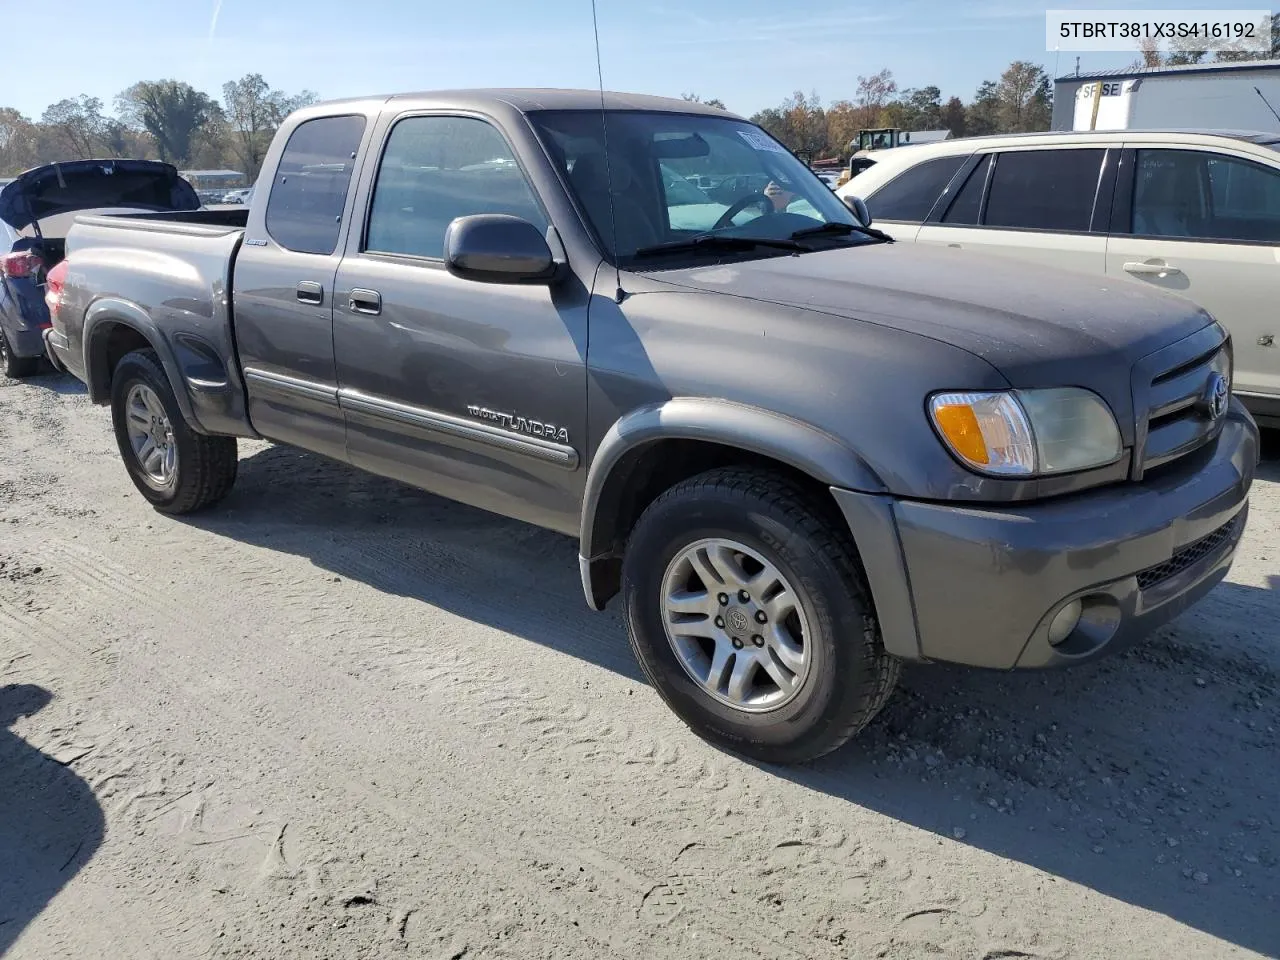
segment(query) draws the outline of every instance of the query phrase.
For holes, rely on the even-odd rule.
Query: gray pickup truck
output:
[[[1123,647],[1187,608],[1225,576],[1246,523],[1248,494],[1258,458],[1258,428],[1231,392],[1231,339],[1212,317],[1185,299],[954,251],[894,245],[759,126],[698,103],[594,92],[482,90],[332,102],[295,112],[275,136],[250,208],[81,217],[67,235],[67,262],[46,340],[51,359],[86,383],[92,401],[110,405],[122,458],[138,490],[160,511],[179,515],[227,496],[237,473],[237,437],[268,438],[579,539],[583,592],[595,610],[620,593],[634,651],[657,692],[702,737],[762,761],[795,762],[830,752],[866,725],[891,695],[901,661],[940,661],[1002,669],[1074,664]]]

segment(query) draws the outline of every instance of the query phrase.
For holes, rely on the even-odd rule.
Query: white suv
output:
[[[1131,130],[980,137],[878,151],[874,164],[836,191],[842,198],[862,197],[877,225],[900,241],[970,248],[1150,285],[1187,296],[1214,315],[1232,334],[1234,349],[1234,389],[1262,425],[1280,427],[1280,134],[1221,131],[1135,131]]]

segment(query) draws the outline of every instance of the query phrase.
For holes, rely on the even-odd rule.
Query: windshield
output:
[[[605,159],[605,131],[601,112],[590,111],[536,112],[530,118],[611,260],[632,267],[653,248],[709,235],[749,239],[786,240],[798,231],[833,223],[857,225],[853,214],[807,166],[756,125],[726,118],[663,112],[612,111],[607,114],[608,164]],[[730,249],[715,245],[692,250],[677,246],[669,252],[673,258],[780,255],[785,249],[744,245]],[[848,245],[866,241],[865,237],[836,231],[811,243]],[[670,259],[644,259],[646,269],[675,266]]]

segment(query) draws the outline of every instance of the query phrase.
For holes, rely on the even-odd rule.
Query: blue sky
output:
[[[589,0],[128,0],[57,0],[53,23],[42,26],[39,12],[6,18],[29,39],[8,43],[0,67],[0,103],[37,117],[49,102],[87,92],[110,104],[115,94],[138,79],[180,78],[218,97],[223,82],[254,71],[288,92],[311,88],[324,97],[468,86],[594,86],[597,80]],[[1045,8],[1170,8],[1172,2],[1057,0],[1049,4],[1009,0],[628,0],[598,0],[605,85],[612,89],[670,95],[692,92],[723,99],[730,109],[745,115],[778,102],[795,90],[816,91],[824,103],[854,95],[858,76],[889,66],[902,87],[935,85],[967,100],[982,80],[996,77],[1014,59],[1033,59],[1052,73],[1073,71],[1076,54],[1045,50]],[[1082,70],[1123,65],[1134,58],[1125,54],[1083,54]],[[1258,4],[1201,0],[1183,6],[1194,9],[1241,9]],[[7,0],[30,12],[39,8]]]

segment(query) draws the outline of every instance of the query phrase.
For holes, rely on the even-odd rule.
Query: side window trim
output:
[[[1113,198],[1116,191],[1118,158],[1122,151],[1114,146],[1109,146],[1104,154],[1100,171],[1090,223],[1089,234],[1109,235],[1113,209]]]
[[[367,250],[369,228],[382,167],[394,130],[403,121],[417,117],[470,119],[483,122],[496,131],[509,150],[536,206],[550,225],[554,223],[548,211],[547,205],[530,176],[526,164],[506,130],[495,118],[478,111],[451,109],[411,109],[392,114],[379,129],[376,156],[363,200],[364,208],[358,234],[353,234],[347,255],[407,263],[419,266],[443,267],[444,258],[415,254]],[[375,150],[368,149],[365,156],[373,157]]]
[[[932,210],[927,224],[960,228],[977,228],[982,226],[992,173],[996,164],[996,153],[991,151],[978,151],[973,154],[962,170],[963,178],[958,183],[949,184],[948,190],[955,188],[953,194],[945,205],[937,206]],[[946,223],[944,219],[957,201],[970,176],[989,156],[991,159],[984,172],[982,191],[980,198],[978,215],[974,224]]]
[[[957,196],[973,171],[982,161],[985,154],[980,151],[974,151],[967,157],[936,199],[934,205],[922,221],[922,225],[930,225],[938,223],[954,203]]]

